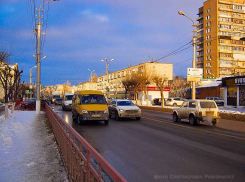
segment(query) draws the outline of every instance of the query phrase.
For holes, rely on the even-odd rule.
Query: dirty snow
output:
[[[9,110],[9,119],[5,120],[3,115],[0,116],[0,182],[11,181],[28,181],[32,182],[51,181],[68,181],[66,173],[58,151],[57,145],[54,139],[54,136],[50,128],[47,124],[47,119],[45,113],[39,114],[41,115],[36,115],[35,111],[15,111],[12,115]]]

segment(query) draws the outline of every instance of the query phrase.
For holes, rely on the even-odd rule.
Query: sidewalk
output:
[[[58,151],[57,144],[55,143],[54,136],[50,128],[47,124],[47,118],[45,113],[39,114],[41,115],[36,115],[35,111],[15,111],[12,115],[9,110],[9,119],[5,120],[3,115],[0,116],[0,182],[19,181],[37,182],[50,181],[68,181],[66,173]]]

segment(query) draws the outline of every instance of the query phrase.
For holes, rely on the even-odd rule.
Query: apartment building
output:
[[[138,74],[139,73],[146,72],[150,74],[152,76],[156,75],[160,75],[168,78],[168,80],[172,80],[173,78],[173,64],[167,63],[148,62],[144,63],[140,63],[139,65],[133,66],[114,72],[107,74],[109,75],[104,75],[97,78],[97,90],[104,92],[109,94],[109,98],[111,96],[116,96],[120,98],[124,97],[125,93],[125,89],[122,83],[123,79],[124,79],[134,73]],[[157,86],[152,82],[147,86],[148,96],[149,102],[150,102],[155,98],[160,98],[160,92]],[[146,100],[144,95],[142,91],[139,91],[138,95],[138,99],[141,100],[141,104],[144,105]],[[164,93],[164,97],[168,97],[169,90],[170,88],[168,86],[168,82],[166,82],[166,88]],[[131,90],[129,93],[131,97],[132,99],[134,95],[134,94]]]
[[[245,75],[245,0],[208,0],[204,2],[203,6],[199,8],[197,30],[197,44],[198,48],[197,63],[197,67],[204,69],[204,78],[222,77],[228,75]]]

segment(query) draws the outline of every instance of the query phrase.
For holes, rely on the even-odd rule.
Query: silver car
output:
[[[117,120],[120,120],[120,118],[136,118],[136,120],[140,120],[141,118],[141,109],[137,106],[131,101],[129,100],[125,100],[117,99],[112,101],[108,108],[109,110],[109,117],[115,116],[116,121]]]

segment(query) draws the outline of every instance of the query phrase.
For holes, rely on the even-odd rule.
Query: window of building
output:
[[[208,74],[211,74],[212,72],[212,70],[206,70],[207,75]]]
[[[211,53],[211,49],[207,49],[206,52],[207,53]]]
[[[209,13],[211,10],[211,8],[210,8],[206,10],[206,13]]]
[[[206,67],[211,67],[211,63],[206,63]]]
[[[206,20],[207,20],[211,19],[211,15],[207,15],[209,16],[206,16]]]
[[[209,42],[207,42],[206,45],[209,46],[211,45],[211,41]]]
[[[212,59],[211,55],[206,57],[208,59],[206,60],[211,60]]]

